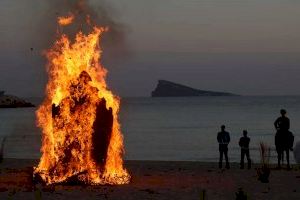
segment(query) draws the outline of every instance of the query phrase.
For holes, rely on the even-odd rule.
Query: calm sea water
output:
[[[262,141],[268,144],[274,149],[274,136],[275,132],[273,123],[279,115],[279,110],[283,108],[287,109],[289,117],[291,121],[291,130],[295,136],[295,141],[300,141],[300,97],[295,96],[281,97],[252,97],[206,97],[172,98],[122,98],[120,118],[125,141],[126,159],[145,160],[173,160],[196,161],[204,161],[213,162],[218,160],[218,145],[216,140],[216,136],[221,124],[225,124],[231,135],[231,142],[229,146],[229,151],[230,161],[239,161],[240,151],[238,145],[238,141],[241,135],[243,129],[247,129],[251,140],[251,155],[254,162],[259,162],[259,143]],[[7,140],[4,151],[5,157],[14,158],[37,158],[41,155],[39,151],[41,144],[41,132],[35,125],[35,108],[21,108],[17,109],[0,109],[0,133],[1,137],[7,136]],[[272,161],[276,162],[275,151],[272,151]],[[38,103],[36,99],[31,101]]]

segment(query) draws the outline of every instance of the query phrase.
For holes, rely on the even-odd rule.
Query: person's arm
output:
[[[274,123],[274,126],[277,131],[279,127],[278,128],[278,124],[279,118],[277,118]]]
[[[220,133],[218,133],[217,138],[218,143],[221,143]]]
[[[287,128],[289,131],[290,127],[290,121],[288,117],[287,119]]]
[[[240,138],[239,142],[239,146],[242,147],[242,138]]]

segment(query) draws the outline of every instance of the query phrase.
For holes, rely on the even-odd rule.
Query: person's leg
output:
[[[245,153],[243,149],[241,149],[241,155],[240,168],[243,169],[244,169],[244,159]]]
[[[220,170],[222,167],[223,153],[223,151],[219,150],[219,166]]]
[[[226,168],[229,169],[230,168],[229,163],[228,154],[228,150],[225,150],[224,153],[226,161]]]
[[[287,164],[287,168],[290,169],[289,155],[289,149],[286,149],[286,156]]]
[[[251,165],[250,152],[249,150],[246,150],[246,155],[247,159],[248,169],[251,169]]]
[[[281,168],[281,163],[280,165],[282,157],[281,155],[281,151],[278,147],[276,148],[278,161],[278,166],[276,167]]]

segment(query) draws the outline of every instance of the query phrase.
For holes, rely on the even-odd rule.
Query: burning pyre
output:
[[[118,115],[120,102],[118,97],[114,96],[110,90],[108,90],[105,79],[107,72],[99,63],[101,56],[100,39],[106,28],[98,27],[94,26],[89,34],[85,34],[79,30],[73,42],[63,33],[51,49],[47,52],[49,80],[47,86],[46,98],[37,111],[38,126],[43,130],[42,155],[39,164],[34,170],[34,177],[47,184],[62,183],[73,181],[77,181],[87,184],[125,184],[129,182],[130,176],[123,166],[123,138],[120,129],[120,125],[118,121]],[[62,17],[57,20],[62,27],[72,23],[74,16]]]

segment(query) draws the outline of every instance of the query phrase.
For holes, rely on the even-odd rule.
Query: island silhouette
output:
[[[158,83],[154,91],[152,91],[151,96],[154,97],[175,97],[194,96],[240,96],[240,95],[227,92],[211,91],[205,90],[201,90],[190,87],[180,84],[165,80],[158,80]]]

